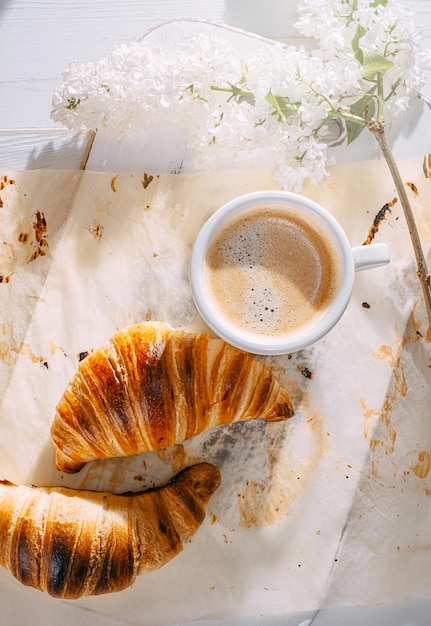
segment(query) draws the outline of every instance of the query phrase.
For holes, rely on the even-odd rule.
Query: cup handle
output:
[[[355,271],[361,271],[361,270],[373,268],[388,264],[390,260],[390,255],[388,247],[385,243],[375,243],[377,244],[372,244],[357,246],[352,248],[352,253],[355,267]]]

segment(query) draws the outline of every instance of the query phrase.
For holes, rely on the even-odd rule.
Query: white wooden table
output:
[[[89,138],[87,132],[73,133],[63,129],[50,120],[52,91],[61,83],[61,74],[73,59],[83,62],[109,55],[115,46],[138,38],[151,28],[166,21],[186,17],[198,18],[226,24],[271,38],[292,43],[299,43],[298,35],[291,25],[295,18],[294,3],[284,0],[127,0],[0,0],[0,169],[79,168],[84,158]],[[405,623],[414,626],[428,626],[431,622],[431,590],[429,600],[390,607],[336,609],[290,616],[256,616],[243,620],[233,619],[205,622],[208,626],[222,623],[226,626],[245,624],[252,626],[298,625],[331,626],[339,625],[400,626]],[[29,623],[50,626],[49,615],[36,614],[13,603],[12,598],[9,605],[1,608],[0,624],[16,625]],[[412,156],[419,156],[431,151],[431,122],[411,141],[410,127],[404,133],[396,149],[404,156],[409,156],[407,146],[414,146]],[[409,0],[417,16],[417,23],[424,32],[426,45],[431,48],[431,0]],[[90,622],[82,610],[70,615],[70,624],[91,624],[103,626],[115,622],[93,615]],[[431,99],[430,80],[423,93]]]
[[[109,55],[114,46],[136,39],[149,29],[163,22],[184,17],[191,17],[225,23],[269,37],[280,39],[292,38],[295,33],[291,25],[295,13],[289,2],[274,0],[265,3],[240,1],[163,0],[157,3],[150,0],[121,2],[110,0],[71,1],[67,2],[44,0],[2,0],[0,4],[0,57],[2,64],[0,83],[0,162],[3,167],[21,169],[48,167],[79,167],[88,136],[69,133],[50,120],[51,98],[53,91],[61,83],[61,74],[73,59],[83,62]]]

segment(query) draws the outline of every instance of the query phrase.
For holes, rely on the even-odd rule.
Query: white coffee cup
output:
[[[198,234],[193,247],[190,265],[190,282],[192,293],[197,309],[208,326],[220,337],[232,345],[255,354],[288,354],[304,348],[316,342],[329,332],[342,316],[350,300],[353,288],[355,271],[377,267],[389,263],[390,257],[387,244],[381,243],[351,247],[344,230],[333,216],[324,208],[310,199],[298,194],[282,191],[271,190],[251,193],[235,198],[217,210],[206,222]],[[253,222],[255,226],[254,214],[260,219],[261,213],[271,217],[281,217],[290,212],[306,225],[306,231],[311,224],[323,235],[323,241],[329,241],[331,263],[336,259],[336,280],[331,288],[333,292],[329,304],[323,305],[316,314],[311,316],[292,329],[287,328],[281,332],[261,332],[228,316],[223,309],[223,302],[218,301],[208,280],[208,249],[214,249],[214,242],[224,238],[232,223],[241,224]],[[226,299],[234,298],[235,288],[230,296],[228,288]],[[279,245],[281,262],[284,253]],[[306,240],[306,246],[315,246]],[[260,280],[257,289],[263,289]],[[259,248],[248,246],[255,251]]]

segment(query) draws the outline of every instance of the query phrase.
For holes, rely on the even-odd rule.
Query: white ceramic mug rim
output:
[[[292,192],[272,190],[247,193],[237,197],[228,202],[214,212],[202,227],[195,241],[192,252],[190,266],[190,284],[195,305],[206,323],[217,335],[234,346],[255,354],[285,354],[297,351],[316,342],[329,332],[342,316],[349,302],[353,288],[355,268],[350,242],[338,221],[324,208],[313,200]],[[340,284],[336,295],[329,308],[317,322],[293,333],[275,337],[267,336],[240,330],[218,314],[207,298],[203,276],[204,264],[207,249],[215,233],[232,217],[244,211],[261,205],[291,207],[308,215],[318,222],[329,236],[337,251],[340,265]]]

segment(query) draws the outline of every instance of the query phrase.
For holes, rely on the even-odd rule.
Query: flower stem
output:
[[[428,326],[426,335],[427,341],[431,342],[431,288],[430,277],[412,209],[399,171],[384,130],[384,122],[381,120],[372,120],[368,127],[371,132],[375,137],[385,159],[394,182],[402,205],[413,247],[416,259],[417,269],[417,273],[423,293],[428,321]]]
[[[229,83],[230,87],[223,87],[215,85],[211,85],[210,89],[214,91],[218,91],[232,94],[231,95],[231,98],[237,98],[241,97],[250,98],[254,99],[254,95],[253,92],[241,88],[236,85]]]
[[[383,121],[384,104],[383,81],[383,74],[378,72],[377,79],[377,97],[378,109],[377,118],[379,121]],[[389,143],[388,146],[389,148]]]

